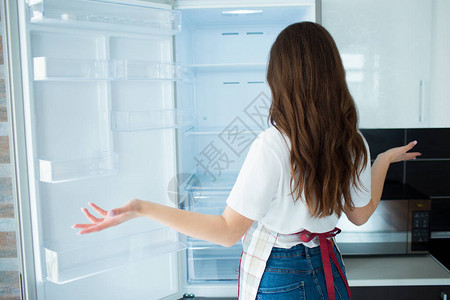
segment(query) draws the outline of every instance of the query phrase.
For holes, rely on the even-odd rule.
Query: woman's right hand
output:
[[[121,207],[108,211],[101,208],[93,203],[88,204],[103,217],[99,218],[92,215],[86,208],[82,208],[82,212],[86,215],[87,219],[91,221],[91,224],[87,224],[77,223],[72,226],[73,229],[82,229],[76,234],[85,234],[100,231],[120,224],[129,220],[140,216],[140,210],[141,200],[133,199]]]
[[[417,141],[413,141],[408,144],[404,146],[392,148],[388,150],[381,154],[379,155],[385,156],[389,163],[391,163],[398,162],[407,160],[411,160],[416,159],[418,156],[423,155],[419,152],[407,152],[410,151],[417,143]]]

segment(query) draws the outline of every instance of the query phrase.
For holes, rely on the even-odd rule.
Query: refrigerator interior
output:
[[[206,213],[220,214],[250,145],[259,132],[267,127],[267,112],[270,105],[270,91],[264,79],[269,49],[278,33],[288,24],[305,20],[314,20],[314,1],[302,1],[295,5],[277,7],[278,2],[268,2],[262,7],[241,5],[235,8],[196,8],[172,10],[167,6],[141,1],[127,1],[77,0],[25,0],[19,2],[22,18],[20,23],[23,66],[25,112],[33,243],[38,295],[40,299],[123,299],[157,299],[193,291],[199,296],[236,296],[240,244],[227,248],[182,236],[170,229],[150,220],[133,220],[112,229],[79,237],[70,226],[75,223],[88,223],[79,209],[91,201],[108,210],[123,205],[125,201],[137,198]],[[224,289],[213,289],[203,293],[201,287],[231,286],[232,293],[228,295]],[[178,252],[186,248],[186,267],[180,265]]]
[[[266,81],[266,69],[270,48],[280,31],[288,25],[299,21],[313,21],[315,17],[315,8],[313,0],[288,6],[279,6],[274,2],[269,6],[180,9],[182,16],[182,31],[176,35],[176,60],[187,69],[191,77],[190,84],[177,89],[177,96],[190,100],[194,110],[192,124],[187,130],[179,131],[178,144],[180,183],[184,208],[194,211],[211,214],[221,214],[226,205],[226,201],[251,144],[260,132],[268,127],[267,118],[271,101],[270,90]],[[217,291],[221,290],[221,296],[235,296],[237,292],[237,283],[242,243],[226,248],[188,237],[186,254],[187,268],[187,292],[200,296],[217,296]],[[215,290],[209,287],[216,286]]]

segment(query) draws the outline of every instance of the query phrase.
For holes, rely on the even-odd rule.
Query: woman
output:
[[[94,204],[89,204],[105,218],[93,217],[85,208],[84,213],[93,224],[75,224],[82,234],[98,231],[140,216],[151,218],[190,236],[225,246],[231,246],[243,237],[244,250],[241,260],[239,280],[239,299],[297,299],[306,297],[310,299],[348,299],[350,294],[340,255],[330,239],[340,231],[335,227],[340,216],[345,213],[349,220],[357,225],[362,225],[369,219],[379,203],[387,170],[391,163],[415,158],[421,153],[408,153],[417,142],[412,142],[405,146],[391,149],[378,155],[371,168],[368,147],[358,130],[358,120],[356,107],[347,87],[343,65],[336,46],[330,34],[320,25],[308,22],[291,24],[280,33],[271,49],[266,79],[271,89],[273,99],[268,118],[273,126],[261,133],[252,145],[234,186],[227,200],[227,206],[221,216],[203,214],[177,209],[146,201],[135,199],[120,207],[107,212]]]

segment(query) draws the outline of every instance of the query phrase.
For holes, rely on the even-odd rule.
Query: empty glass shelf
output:
[[[226,206],[226,201],[233,186],[236,180],[238,173],[224,173],[213,181],[210,176],[207,175],[197,174],[191,178],[191,180],[187,182],[185,189],[188,194],[188,204],[187,209],[201,213],[217,215],[222,214]]]
[[[30,22],[38,24],[56,24],[60,26],[68,26],[92,30],[98,29],[116,31],[128,31],[139,32],[163,35],[171,35],[181,30],[181,15],[179,11],[149,7],[143,3],[141,5],[135,4],[127,4],[104,1],[58,0],[25,0],[28,6]]]
[[[226,201],[230,191],[229,190],[221,191],[209,191],[195,190],[189,192],[189,205],[188,209],[197,212],[206,214],[221,215],[226,206]]]
[[[143,111],[122,112],[116,111],[111,111],[111,129],[114,131],[140,131],[156,129],[177,128],[189,125],[192,120],[189,113],[185,111],[174,109]]]
[[[211,176],[203,174],[197,174],[193,176],[191,181],[187,182],[185,189],[191,191],[231,191],[232,187],[233,187],[239,173],[223,173],[214,180],[212,180]]]
[[[190,128],[184,132],[182,133],[186,136],[193,136],[212,135],[229,134],[226,130],[226,126],[222,127],[194,127]],[[239,134],[250,135],[254,136],[259,134],[262,130],[259,128],[249,128],[248,130],[240,131],[239,130]],[[230,132],[230,134],[232,133],[234,132]]]
[[[239,274],[239,264],[242,251],[242,243],[240,242],[231,247],[224,247],[210,243],[198,240],[189,240],[187,245],[188,273],[188,280],[191,282],[214,281],[237,281]]]
[[[34,63],[34,80],[48,80],[59,81],[82,80],[167,80],[174,81],[183,78],[181,65],[173,63],[167,62],[136,61],[126,60],[105,60],[71,59],[63,59],[44,57],[35,57],[33,61]]]
[[[103,176],[113,175],[118,173],[118,153],[105,152],[97,156],[86,158],[70,160],[60,160],[54,161],[50,160],[38,159],[39,163],[40,181],[44,182],[53,183],[63,182]]]
[[[266,66],[267,68],[267,63],[223,63],[221,64],[197,64],[187,65],[187,67],[193,70],[202,72],[210,72],[239,71],[261,71],[265,72]]]
[[[54,283],[62,284],[104,272],[131,263],[138,263],[143,260],[185,249],[185,241],[183,236],[181,236],[175,231],[168,228],[163,228],[155,230],[108,241],[99,241],[95,243],[91,243],[87,246],[73,249],[54,249],[50,247],[44,248],[46,269],[46,279]]]

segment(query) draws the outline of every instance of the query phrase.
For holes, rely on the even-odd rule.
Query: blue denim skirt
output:
[[[316,299],[328,299],[326,284],[321,255],[320,247],[310,248],[305,247],[302,243],[289,249],[273,248],[269,258],[261,281],[256,299],[266,300]],[[338,270],[330,258],[334,282],[335,294],[335,299],[349,299],[345,284]],[[345,275],[345,270],[338,250],[334,246],[334,251],[342,270]]]

